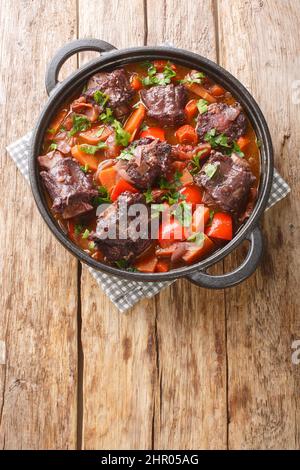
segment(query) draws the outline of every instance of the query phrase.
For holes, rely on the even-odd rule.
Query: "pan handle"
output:
[[[249,249],[246,257],[242,264],[232,272],[222,275],[215,276],[207,274],[205,271],[197,271],[186,276],[187,279],[201,287],[213,289],[221,289],[235,286],[251,276],[258,266],[263,250],[263,244],[262,235],[259,227],[256,227],[246,238],[250,243]]]
[[[108,52],[116,49],[117,48],[107,42],[101,40],[95,39],[79,39],[66,44],[60,48],[56,53],[49,64],[46,73],[45,82],[47,93],[49,96],[58,83],[58,78],[59,72],[62,66],[68,58],[77,53],[84,51],[96,51],[100,53],[104,52]]]

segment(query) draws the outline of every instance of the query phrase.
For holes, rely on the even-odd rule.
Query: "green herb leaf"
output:
[[[114,119],[113,126],[115,130],[115,136],[117,145],[121,145],[125,147],[128,145],[131,137],[130,133],[124,130],[121,123],[119,121],[115,120]]]
[[[197,153],[191,160],[192,168],[190,171],[192,175],[193,175],[199,172],[201,168],[201,158],[203,154],[207,152],[207,149],[203,149],[198,152]]]
[[[98,151],[107,148],[107,146],[105,142],[100,142],[96,145],[92,145],[84,144],[80,145],[80,150],[87,154],[93,155]]]
[[[89,229],[86,229],[82,235],[82,239],[87,239],[89,237],[90,233]]]
[[[127,261],[123,259],[115,261],[116,266],[120,269],[125,269],[127,266]]]
[[[207,223],[207,226],[210,226],[212,223],[213,217],[214,219],[215,211],[210,209],[209,212],[209,219]]]
[[[193,242],[198,246],[202,246],[205,240],[205,234],[202,232],[198,232],[194,233],[187,238],[187,241]]]
[[[82,132],[87,130],[91,127],[91,123],[87,117],[82,115],[77,114],[73,114],[72,119],[73,126],[71,130],[69,131],[69,135],[72,136],[76,134],[78,132]]]
[[[101,91],[97,89],[93,95],[93,98],[97,104],[103,108],[106,104],[109,98],[110,97]]]
[[[152,191],[151,188],[148,188],[146,192],[144,194],[146,201],[146,203],[149,203],[153,201]]]
[[[93,200],[93,204],[96,208],[97,207],[101,204],[105,203],[109,203],[108,204],[112,202],[110,198],[110,196],[107,189],[103,186],[99,186],[98,189],[97,187],[99,195],[94,198]]]
[[[50,147],[49,145],[49,150],[51,151],[56,150],[58,145],[56,144],[58,143],[53,143],[55,142],[51,143]]]
[[[101,137],[104,131],[105,127],[101,127],[95,134],[96,137]]]
[[[84,173],[88,173],[89,169],[89,165],[87,164],[84,165],[86,166],[80,166],[80,168]]]
[[[142,82],[144,86],[158,85],[166,85],[170,83],[172,78],[176,76],[176,71],[172,69],[170,62],[168,62],[165,66],[163,72],[159,73],[157,73],[157,71],[153,64],[148,65],[148,76],[142,79]]]
[[[210,179],[214,176],[218,168],[218,165],[209,163],[207,163],[204,168],[204,171],[207,177]]]
[[[93,251],[94,249],[95,251],[95,242],[91,241],[88,245],[89,250]]]
[[[184,84],[190,84],[190,85],[194,83],[201,84],[203,79],[204,77],[205,79],[205,74],[201,72],[196,72],[189,74],[182,80],[180,82]]]
[[[197,106],[198,109],[200,114],[203,114],[207,112],[208,108],[208,101],[204,99],[200,99],[199,101],[198,99]]]
[[[83,229],[83,225],[79,224],[76,224],[74,228],[74,232],[76,236],[77,235],[78,236],[81,232]]]
[[[236,154],[240,157],[242,158],[244,157],[244,153],[241,150],[238,144],[234,140],[232,148],[232,152]]]
[[[56,133],[56,129],[54,128],[49,128],[48,130],[47,128],[47,133],[54,134]]]
[[[213,128],[205,134],[204,139],[207,142],[214,148],[220,146],[228,148],[230,148],[230,146],[228,143],[228,139],[226,135],[222,134],[217,135],[216,131],[217,130]]]
[[[151,219],[157,218],[160,214],[161,213],[165,211],[166,207],[164,204],[152,204],[151,207]]]
[[[114,122],[114,118],[113,113],[111,109],[112,108],[106,108],[106,109],[102,114],[101,112],[100,117],[99,119],[103,122],[107,124],[110,124]]]
[[[129,148],[122,150],[122,151],[118,157],[116,159],[129,161],[134,157],[133,152],[133,148]]]
[[[187,201],[182,201],[177,205],[176,209],[171,212],[175,216],[182,226],[187,227],[191,226],[192,220],[192,214],[191,205],[186,202]]]

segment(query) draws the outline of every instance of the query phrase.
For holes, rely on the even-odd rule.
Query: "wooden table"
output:
[[[1,126],[1,210],[0,423],[0,445],[4,448],[63,449],[86,448],[159,449],[300,448],[300,366],[292,363],[292,342],[300,338],[300,293],[299,278],[300,236],[299,201],[300,97],[299,0],[184,0],[128,1],[86,0],[0,0],[0,36],[1,68],[0,88]],[[224,291],[210,291],[198,288],[183,280],[166,289],[158,297],[141,302],[125,315],[120,315],[89,274],[54,238],[40,217],[27,184],[5,151],[5,146],[31,129],[47,98],[44,86],[45,68],[58,47],[78,37],[94,37],[106,40],[118,47],[160,44],[166,41],[208,57],[224,66],[242,81],[258,101],[268,121],[274,141],[276,166],[292,187],[292,194],[266,214],[262,223],[266,244],[264,258],[256,274],[237,288]],[[244,246],[213,271],[229,270],[240,262],[245,253]],[[64,77],[92,55],[84,54],[69,60],[63,71]]]

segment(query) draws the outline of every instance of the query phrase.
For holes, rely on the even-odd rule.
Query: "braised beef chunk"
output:
[[[252,173],[248,162],[234,154],[230,157],[219,152],[213,152],[207,162],[202,168],[200,172],[194,177],[195,183],[204,188],[203,203],[207,205],[236,215],[245,209],[251,186],[255,183],[255,178]]]
[[[129,150],[132,154],[132,158],[127,162],[117,164],[123,166],[127,176],[134,186],[141,189],[146,189],[153,186],[160,176],[165,176],[168,171],[170,163],[171,145],[168,144],[157,139],[154,140],[147,138],[134,142],[129,148]]]
[[[201,114],[199,113],[197,120],[197,125],[196,129],[200,139],[203,140],[206,133],[214,129],[216,130],[217,134],[223,134],[227,136],[229,142],[236,140],[246,132],[247,126],[247,122],[246,117],[239,103],[233,105],[229,105],[225,103],[214,103],[209,105],[206,113]]]
[[[67,219],[84,213],[89,211],[94,208],[91,204],[92,198],[98,194],[97,190],[93,189],[92,179],[90,175],[86,175],[80,168],[79,164],[71,158],[63,158],[58,160],[54,166],[50,167],[49,171],[43,171],[40,173],[46,187],[50,196],[53,201],[52,210],[57,213],[61,213],[63,218]]]
[[[91,234],[89,238],[95,242],[104,255],[107,261],[111,262],[125,260],[129,263],[131,262],[151,245],[152,241],[145,231],[143,240],[142,235],[143,231],[139,236],[135,232],[136,227],[134,223],[139,215],[128,216],[128,209],[134,204],[142,204],[147,209],[140,220],[142,226],[148,227],[150,218],[149,209],[145,204],[145,197],[141,194],[137,193],[133,194],[129,192],[125,192],[120,195],[118,199],[99,215],[95,232]],[[127,219],[127,230],[123,231],[120,221]],[[108,229],[113,231],[111,239],[107,235]],[[141,230],[140,225],[136,230]]]
[[[157,119],[161,124],[173,126],[181,124],[185,120],[184,107],[187,101],[187,93],[185,87],[181,85],[168,84],[170,85],[164,85],[154,86],[147,90],[145,89],[140,92],[142,100],[146,107],[148,116]]]
[[[49,152],[45,155],[40,156],[38,157],[38,161],[41,167],[46,170],[51,170],[57,163],[59,161],[63,159],[63,157],[60,151],[54,150],[50,152]]]
[[[102,72],[95,75],[89,80],[86,91],[84,95],[90,101],[94,101],[94,93],[98,90],[108,96],[107,106],[113,109],[117,118],[119,119],[128,114],[130,110],[128,104],[134,93],[124,69],[117,69],[112,72]]]

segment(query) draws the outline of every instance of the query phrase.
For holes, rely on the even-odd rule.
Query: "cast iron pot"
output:
[[[101,40],[89,39],[72,41],[59,50],[49,65],[46,75],[46,86],[47,92],[50,97],[38,120],[34,131],[29,161],[30,180],[33,194],[39,210],[43,218],[53,233],[62,244],[81,261],[98,270],[124,278],[139,281],[164,281],[184,277],[201,287],[212,288],[222,288],[234,286],[246,279],[255,271],[261,257],[263,247],[261,232],[258,226],[259,220],[267,204],[272,183],[273,173],[273,152],[271,139],[267,124],[259,107],[253,98],[241,83],[227,71],[211,61],[197,54],[183,50],[170,47],[141,47],[118,50],[110,44]],[[71,241],[59,226],[53,217],[47,205],[37,163],[37,157],[41,151],[44,134],[56,112],[68,99],[82,89],[88,78],[97,72],[110,70],[131,62],[148,61],[155,59],[166,59],[193,69],[200,69],[214,79],[232,93],[243,106],[261,143],[261,175],[258,198],[253,212],[250,217],[230,242],[207,258],[200,262],[165,273],[157,273],[149,274],[123,271],[100,262],[93,259]],[[240,266],[230,273],[218,276],[213,276],[206,273],[206,269],[222,259],[231,252],[246,238],[249,242],[249,248],[246,258]],[[104,54],[76,71],[60,84],[58,81],[58,75],[62,65],[71,55],[88,50],[97,51]]]

